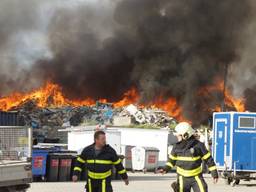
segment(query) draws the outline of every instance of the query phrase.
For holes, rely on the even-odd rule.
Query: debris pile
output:
[[[38,107],[34,101],[30,100],[17,108],[15,110],[19,111],[20,116],[22,116],[24,120],[26,125],[32,125],[33,128],[40,128],[44,126],[53,127],[66,127],[82,125],[94,125],[103,124],[113,126],[144,127],[153,128],[166,127],[170,127],[177,122],[174,118],[169,116],[166,112],[159,109],[153,108],[139,107],[134,105],[130,105],[123,107],[116,108],[110,103],[102,103],[98,102],[93,106],[84,106],[76,107],[72,106],[60,107],[52,107],[42,108]]]

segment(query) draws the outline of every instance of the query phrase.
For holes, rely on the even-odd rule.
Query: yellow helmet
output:
[[[191,126],[189,123],[186,122],[182,122],[180,123],[175,127],[175,131],[174,135],[181,135],[185,138],[190,138],[195,132],[195,131]]]

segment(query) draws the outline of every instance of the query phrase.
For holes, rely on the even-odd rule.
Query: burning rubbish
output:
[[[20,115],[23,117],[26,124],[31,125],[35,127],[52,126],[64,127],[82,125],[80,124],[89,125],[104,124],[120,126],[131,126],[160,127],[171,127],[178,121],[190,121],[183,116],[183,109],[180,107],[175,98],[171,98],[164,100],[160,97],[153,102],[145,103],[140,103],[140,96],[134,87],[125,93],[122,99],[116,102],[111,103],[104,99],[97,101],[90,98],[86,98],[83,100],[72,100],[65,97],[60,86],[49,82],[43,87],[29,93],[15,93],[6,97],[0,98],[0,109],[4,111],[19,111]],[[217,93],[221,93],[224,85],[220,82],[215,86],[211,86],[200,89],[198,92],[199,97],[207,98],[209,99],[201,103],[206,102],[203,111],[209,110],[208,112],[218,111],[222,108],[219,103],[215,103],[210,109],[206,109],[209,106],[208,101],[217,99],[212,97],[212,92]],[[233,110],[241,111],[245,110],[243,100],[233,98],[227,90],[225,93],[225,102],[228,107]]]
[[[140,105],[136,106],[131,104],[138,102],[139,95],[137,93],[134,89],[125,93],[123,99],[114,103],[108,103],[104,98],[98,101],[94,101],[91,99],[86,99],[82,101],[73,101],[64,97],[59,86],[49,83],[47,83],[45,87],[42,88],[27,94],[14,94],[8,97],[0,99],[0,108],[5,111],[14,110],[19,111],[20,115],[24,118],[26,124],[31,124],[35,127],[50,126],[75,126],[83,124],[89,125],[104,124],[112,124],[121,125],[115,121],[120,117],[126,117],[130,118],[130,123],[124,125],[128,126],[135,125],[147,125],[153,127],[165,127],[179,119],[182,118],[180,113],[175,113],[171,114],[173,110],[171,107],[177,103],[168,101],[165,106],[161,103],[153,105],[148,104],[147,106]],[[165,111],[161,110],[161,106]],[[168,106],[170,107],[168,112]],[[177,106],[173,108],[179,107]]]
[[[116,108],[107,104],[99,103],[93,106],[70,107],[48,108],[39,108],[35,106],[32,102],[28,102],[19,109],[19,115],[23,117],[26,124],[31,125],[35,128],[40,128],[45,126],[54,127],[66,127],[82,125],[95,125],[102,124],[106,125],[123,126],[121,125],[130,126],[135,126],[139,127],[143,126],[152,128],[156,128],[167,127],[172,125],[178,121],[174,118],[169,116],[166,112],[155,109],[143,109],[139,110],[136,106],[132,105],[125,107]],[[118,123],[117,119],[121,117],[130,119],[129,123],[124,123],[124,119],[121,120],[122,123]],[[137,111],[134,113],[130,111],[130,107]]]
[[[117,114],[122,117],[126,116],[127,117],[131,116],[133,117],[135,122],[139,124],[145,124],[154,125],[160,127],[168,127],[170,123],[172,123],[176,122],[176,120],[168,115],[167,112],[161,111],[163,110],[149,108],[137,109],[139,108],[131,104],[129,106],[125,107],[123,111],[121,113]]]
[[[201,90],[211,86],[218,87],[217,79],[223,79],[224,73],[227,77],[227,88],[231,97],[246,98],[244,110],[252,110],[255,94],[255,84],[254,80],[255,72],[253,47],[254,29],[254,24],[251,20],[255,13],[255,2],[248,0],[241,1],[225,0],[220,0],[212,2],[201,0],[196,1],[174,0],[139,0],[69,1],[60,5],[59,0],[45,1],[26,0],[22,1],[0,1],[1,22],[0,61],[0,109],[7,111],[22,105],[31,99],[39,107],[61,108],[67,106],[78,107],[95,105],[96,101],[113,103],[114,108],[124,107],[133,104],[139,106],[158,108],[167,112],[169,116],[199,124],[207,119],[213,111],[222,109],[223,93],[219,88],[199,94]],[[227,109],[240,111],[241,109],[232,98],[226,100]],[[48,88],[53,90],[51,98],[36,90],[44,89],[44,84],[48,81]],[[61,92],[53,91],[62,88]],[[34,94],[22,94],[32,92]]]

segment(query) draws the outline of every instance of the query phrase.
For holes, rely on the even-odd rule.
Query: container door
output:
[[[107,142],[110,146],[114,148],[118,155],[122,154],[121,153],[121,132],[115,131],[107,131],[106,134]]]
[[[254,136],[251,141],[251,146],[252,144],[251,151],[251,157],[250,161],[251,165],[250,164],[251,169],[256,170],[256,139]]]
[[[214,152],[215,150],[214,158],[218,167],[221,168],[221,167],[224,168],[225,166],[227,150],[227,119],[216,119],[215,124],[215,142],[215,146]]]

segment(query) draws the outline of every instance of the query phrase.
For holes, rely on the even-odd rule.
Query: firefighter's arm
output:
[[[123,180],[127,180],[128,178],[127,172],[123,165],[121,160],[115,151],[113,149],[112,157],[113,155],[112,160],[113,164],[115,167],[118,173],[121,177]]]
[[[168,162],[167,162],[165,167],[164,170],[166,173],[172,169],[176,164],[176,157],[175,148],[173,148],[170,155],[169,154]]]
[[[81,173],[85,163],[86,163],[86,151],[85,148],[82,152],[77,158],[75,162],[75,164],[73,174],[75,176],[80,176],[80,172]]]
[[[212,156],[211,155],[211,154],[206,148],[204,144],[202,143],[200,146],[200,147],[202,154],[202,160],[205,161],[208,167],[208,170],[211,171],[211,174],[213,178],[218,178],[218,173],[216,165]]]

